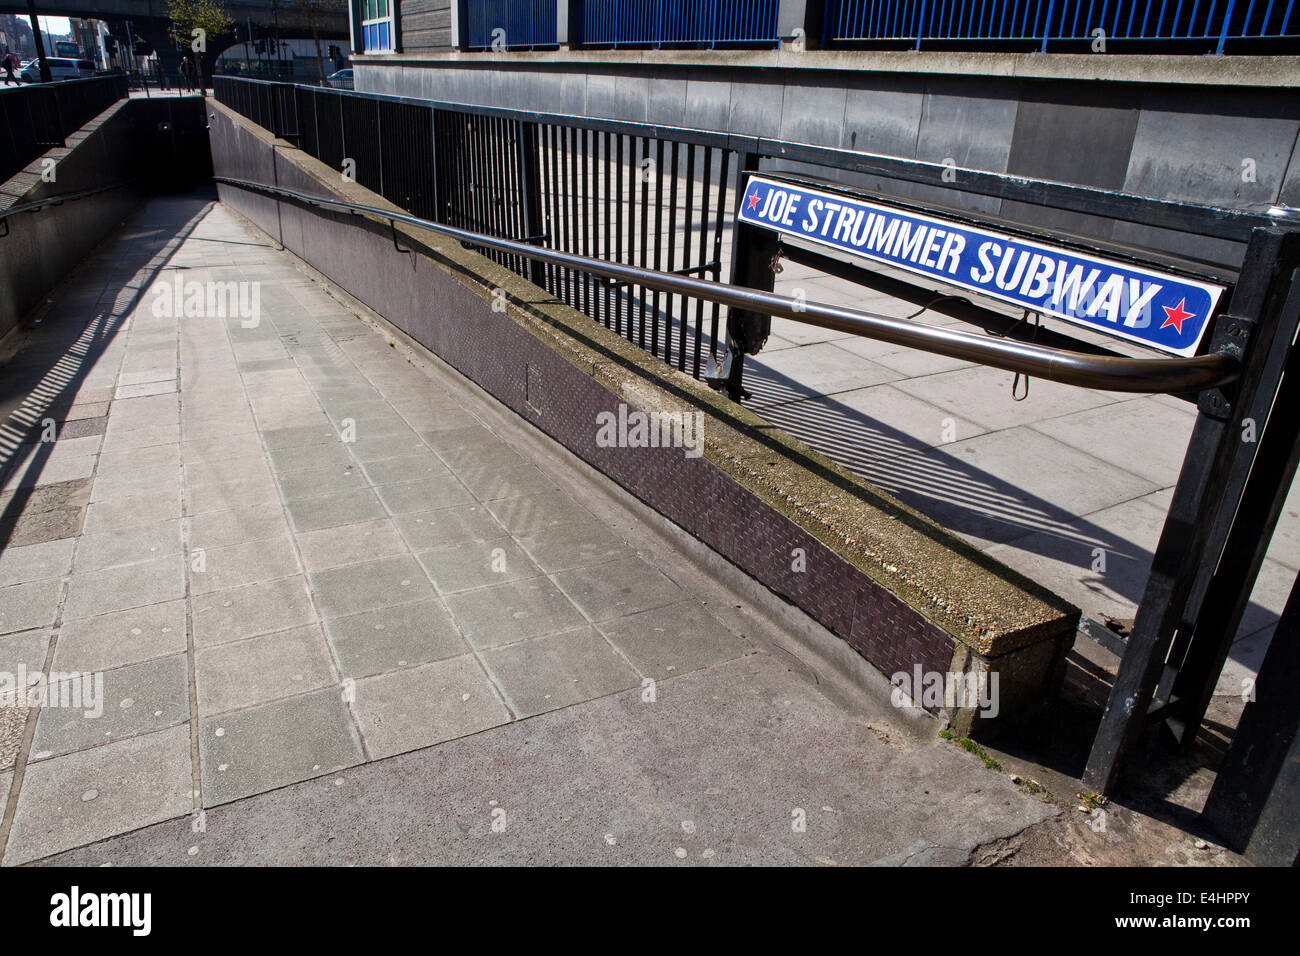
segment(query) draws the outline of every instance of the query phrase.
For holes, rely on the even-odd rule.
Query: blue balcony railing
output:
[[[585,0],[574,5],[575,15],[570,25],[573,44],[591,48],[647,47],[656,49],[665,47],[778,46],[777,18],[778,0]]]
[[[917,48],[928,42],[965,43],[984,41],[1029,43],[1044,51],[1053,43],[1094,43],[1102,30],[1106,41],[1193,41],[1219,53],[1236,41],[1300,41],[1300,18],[1294,9],[1296,0],[829,0],[825,41],[830,45],[875,42],[906,43]]]
[[[460,0],[463,44],[467,50],[513,50],[552,47],[557,46],[557,0]]]

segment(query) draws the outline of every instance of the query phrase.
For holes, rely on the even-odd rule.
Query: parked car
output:
[[[92,77],[96,74],[94,63],[90,60],[54,57],[46,57],[52,81]],[[33,83],[41,82],[39,62],[34,59],[24,65],[18,77],[24,82]]]
[[[350,67],[335,72],[329,75],[326,79],[327,84],[331,87],[341,89],[346,89],[350,90],[354,89],[353,78],[353,71]]]

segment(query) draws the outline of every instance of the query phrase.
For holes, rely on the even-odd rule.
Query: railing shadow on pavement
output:
[[[216,199],[210,195],[181,198],[182,221],[155,227],[160,243],[151,243],[146,255],[104,262],[105,246],[116,243],[121,231],[105,240],[71,279],[86,278],[105,266],[113,277],[129,270],[127,278],[114,288],[115,278],[108,281],[91,303],[90,297],[61,297],[57,289],[50,292],[50,307],[36,325],[24,325],[18,334],[38,328],[52,336],[16,352],[0,370],[0,407],[10,409],[0,429],[0,551],[8,546],[47,466],[67,423],[63,418],[98,359],[109,349],[176,250],[195,229]],[[51,421],[56,441],[42,441]],[[75,313],[85,307],[85,318],[79,321]]]
[[[1063,552],[1072,548],[1086,566],[1094,548],[1105,548],[1107,563],[1104,587],[1135,607],[1140,602],[1152,559],[1151,550],[989,473],[950,453],[848,406],[764,365],[761,353],[749,363],[746,381],[754,396],[753,409],[772,424],[799,438],[843,467],[958,534],[970,534],[984,540],[1007,544],[1051,560],[1064,561]],[[1277,616],[1253,602],[1250,608],[1264,619],[1275,620]],[[1080,579],[1084,586],[1096,585],[1100,594],[1102,574]]]

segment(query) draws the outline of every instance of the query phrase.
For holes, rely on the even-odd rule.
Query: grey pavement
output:
[[[38,706],[0,708],[0,858],[7,866],[49,859],[88,862],[914,862],[955,858],[1057,812],[888,706],[883,677],[867,689],[848,682],[726,569],[708,573],[698,552],[624,495],[436,361],[383,334],[383,326],[221,206],[194,197],[153,200],[58,289],[36,324],[6,343],[0,536],[0,673],[61,673]],[[205,296],[228,283],[249,307],[222,310]]]
[[[776,318],[767,346],[746,365],[746,386],[755,393],[751,406],[766,418],[1073,603],[1094,619],[1134,617],[1195,420],[1194,406],[1172,397],[1108,393],[1031,379],[1024,401],[1012,399],[1013,373]],[[1220,685],[1220,696],[1240,702],[1242,678],[1255,674],[1300,566],[1300,491],[1292,488]],[[800,289],[808,299],[970,332],[971,325],[876,293],[787,261],[775,289],[790,296]],[[1127,354],[1150,356],[1150,351],[1058,322],[1062,331]]]

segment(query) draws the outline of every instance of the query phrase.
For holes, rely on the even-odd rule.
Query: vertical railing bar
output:
[[[563,187],[560,176],[559,157],[561,151],[560,140],[563,135],[563,129],[551,123],[549,127],[547,165],[549,169],[549,179],[551,195],[551,218],[549,226],[551,248],[563,251],[562,225],[563,209]],[[556,266],[553,270],[554,287],[551,292],[556,298],[563,299],[562,291],[565,279],[563,267]]]
[[[548,237],[541,244],[545,247],[552,247],[553,238],[552,215],[550,203],[550,185],[546,162],[547,146],[549,130],[549,123],[536,126],[537,132],[535,146],[536,151],[537,179],[539,192],[540,218],[541,229]],[[552,277],[553,271],[550,263],[544,263],[542,271],[544,288],[553,295]]]
[[[708,237],[708,212],[710,205],[710,195],[712,179],[713,155],[713,146],[704,146],[703,151],[701,205],[701,264],[708,261],[706,252]],[[704,321],[704,300],[697,297],[695,310],[697,335],[702,332]],[[716,312],[713,321],[713,347],[717,348],[716,323]]]
[[[510,215],[512,238],[521,239],[529,236],[526,226],[526,198],[524,194],[522,164],[524,144],[524,129],[521,121],[512,119],[505,121],[507,135],[504,147],[506,160],[505,164],[507,184],[506,207]],[[525,257],[516,255],[518,274],[527,279],[531,273],[531,262]]]
[[[520,230],[520,216],[523,210],[516,184],[516,173],[518,166],[519,137],[516,128],[518,121],[511,119],[499,119],[499,126],[502,137],[498,150],[501,160],[502,191],[500,197],[506,236],[516,240],[526,235]],[[512,272],[527,278],[527,260],[516,253],[510,257]]]
[[[507,121],[500,117],[494,117],[488,127],[488,145],[491,173],[490,197],[494,224],[493,233],[499,236],[509,236],[511,215],[506,178],[508,156],[505,147],[506,138],[505,127]],[[518,256],[503,253],[500,258],[501,264],[512,271],[516,270]]]
[[[676,237],[678,217],[677,202],[678,187],[679,143],[675,140],[671,142],[669,215],[668,240],[668,254],[667,268],[670,273],[676,269]],[[667,297],[667,319],[665,360],[671,364],[673,323],[676,317],[675,302],[677,298],[670,293]],[[679,337],[678,357],[679,361],[679,370],[684,367],[684,322],[683,331]]]
[[[548,163],[550,174],[552,217],[550,225],[550,247],[561,251],[565,251],[565,224],[567,220],[563,159],[564,152],[563,143],[565,128],[551,123],[549,139]],[[557,265],[554,270],[554,280],[555,286],[552,294],[563,302],[568,279],[566,268]]]
[[[611,235],[612,213],[610,206],[611,201],[617,203],[617,197],[612,197],[611,192],[610,146],[613,134],[606,131],[601,134],[602,148],[602,163],[604,178],[604,202],[602,211],[604,228],[603,257],[607,262],[611,259]],[[603,301],[605,325],[609,328],[611,320],[612,289],[610,283],[606,282],[603,285]]]
[[[662,268],[663,234],[662,228],[664,160],[664,140],[656,139],[656,149],[655,232],[654,269],[659,272]],[[651,354],[658,357],[658,346],[661,320],[660,305],[660,290],[653,290],[652,309],[652,343]]]
[[[578,141],[581,134],[580,130],[572,129],[568,145],[568,170],[570,193],[570,215],[567,251],[577,252],[580,232],[578,182],[577,158],[578,150]],[[577,309],[581,291],[581,286],[584,276],[578,271],[574,269],[571,273],[570,300],[568,304]]]
[[[623,263],[623,231],[624,221],[623,172],[625,135],[617,132],[616,136],[615,191],[615,261]],[[623,287],[614,288],[616,312],[616,333],[621,336],[623,332],[623,302],[625,298]]]
[[[648,171],[642,163],[640,167],[641,195],[640,207],[641,225],[639,263],[642,268],[646,267],[648,259],[649,189],[649,178]],[[646,291],[644,286],[639,286],[638,337],[638,346],[645,349]],[[642,160],[649,159],[650,140],[640,136]]]
[[[715,270],[714,281],[720,281],[720,269],[724,218],[726,211],[730,206],[726,197],[730,162],[730,150],[724,147],[720,149],[721,161],[718,184],[718,196],[715,212],[715,232],[713,246],[713,261],[720,264]],[[715,342],[717,336],[719,307],[715,300],[711,312],[711,327]]]
[[[473,227],[475,231],[488,231],[488,212],[485,205],[484,180],[482,145],[482,126],[484,121],[482,117],[474,116],[469,121],[467,128],[468,145],[466,151],[470,166],[468,184],[471,203]],[[490,251],[485,251],[485,255],[491,258],[496,254]]]
[[[582,248],[584,255],[590,257],[592,236],[591,231],[592,200],[591,191],[591,155],[593,147],[592,132],[589,128],[582,131],[582,147],[581,154],[582,172],[583,214],[582,222],[583,226]],[[595,306],[592,300],[593,294],[592,277],[584,273],[583,290],[584,312],[590,317],[595,317]]]
[[[693,144],[686,144],[687,160],[685,195],[685,228],[683,244],[683,266],[688,267],[705,264],[706,258],[702,255],[699,263],[693,263],[691,258],[692,240],[695,224],[694,201],[695,156],[697,147]],[[684,294],[681,298],[682,346],[683,354],[685,351],[686,329],[689,323],[690,298]],[[693,377],[699,378],[699,368],[700,358],[699,339],[697,334],[696,339]],[[703,252],[705,245],[702,241],[700,247]]]

